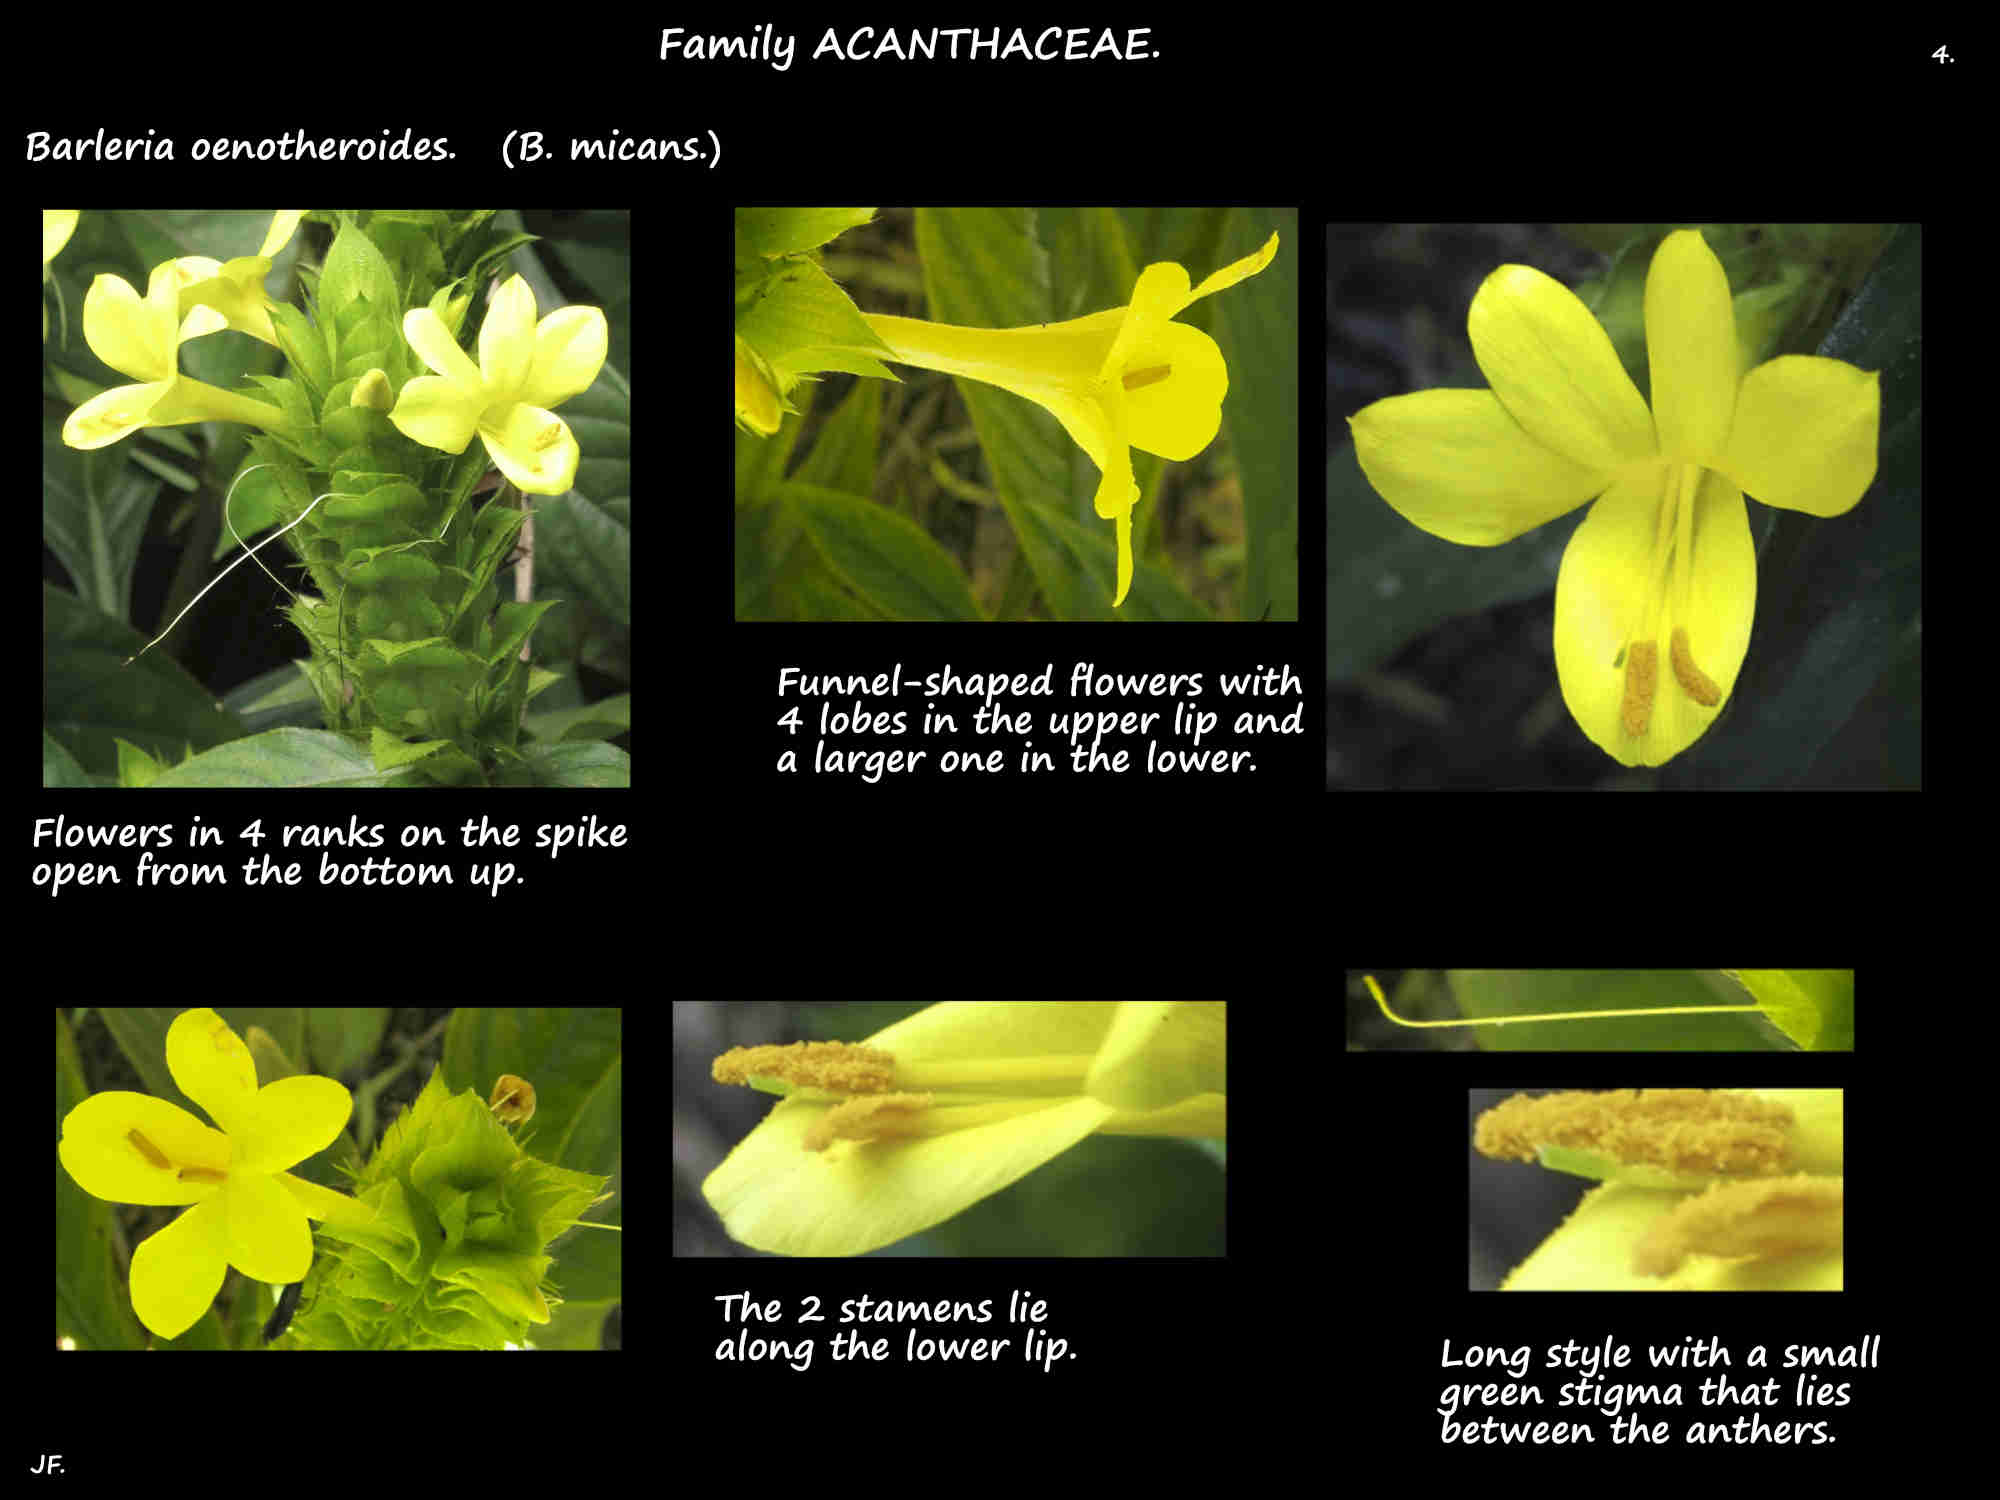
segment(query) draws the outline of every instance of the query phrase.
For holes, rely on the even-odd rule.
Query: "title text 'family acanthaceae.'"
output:
[[[734,1239],[774,1254],[827,1256],[861,1254],[927,1229],[1010,1184],[1093,1133],[1226,1138],[1226,1004],[1221,1002],[981,1002],[936,1004],[856,1045],[822,1043],[735,1049],[714,1063],[715,1078],[786,1096],[705,1182],[704,1194]]]
[[[1880,406],[1878,377],[1839,360],[1787,355],[1744,370],[1726,273],[1697,229],[1668,234],[1648,269],[1644,309],[1652,398],[1650,410],[1621,364],[1604,329],[1574,292],[1532,267],[1504,265],[1487,278],[1473,300],[1467,329],[1489,390],[1432,390],[1378,401],[1351,418],[1357,458],[1376,491],[1413,524],[1453,542],[1495,546],[1595,499],[1565,551],[1557,584],[1554,647],[1564,699],[1584,734],[1625,765],[1661,765],[1706,732],[1732,693],[1750,641],[1756,594],[1756,557],[1743,498],[1826,517],[1857,504],[1876,471]]]
[[[186,1010],[171,1023],[166,1038],[166,1061],[177,1085],[216,1121],[213,1129],[168,1100],[125,1091],[95,1093],[72,1109],[62,1122],[59,1158],[72,1179],[88,1194],[111,1202],[192,1207],[138,1246],[132,1257],[129,1290],[141,1323],[161,1338],[177,1338],[196,1323],[214,1300],[231,1265],[250,1278],[280,1286],[302,1280],[314,1259],[308,1217],[345,1223],[372,1217],[352,1199],[284,1171],[331,1144],[348,1121],[353,1102],[347,1089],[332,1079],[310,1076],[285,1077],[259,1089],[250,1050],[212,1009]]]
[[[1033,401],[1053,414],[1101,472],[1094,504],[1097,515],[1115,522],[1117,554],[1114,605],[1123,603],[1133,577],[1132,518],[1139,496],[1129,456],[1132,447],[1177,461],[1190,459],[1207,447],[1218,432],[1229,377],[1221,351],[1209,335],[1172,319],[1193,302],[1234,285],[1268,267],[1278,250],[1275,233],[1260,250],[1217,271],[1191,290],[1188,271],[1174,262],[1149,264],[1138,277],[1128,305],[1060,323],[1001,330],[968,328],[888,315],[868,315],[865,320],[898,362],[992,384]]]
[[[101,361],[140,383],[106,389],[76,408],[65,421],[62,438],[68,446],[85,450],[106,447],[140,428],[170,426],[210,420],[241,422],[272,431],[286,424],[279,408],[181,375],[178,364],[180,343],[227,327],[223,314],[199,303],[182,310],[183,279],[176,262],[165,262],[153,269],[144,298],[119,275],[99,274],[84,298],[83,323],[86,342]]]
[[[549,409],[591,387],[606,358],[609,331],[601,309],[570,305],[537,321],[534,293],[518,273],[495,292],[479,335],[480,360],[476,366],[441,317],[428,307],[411,309],[404,317],[404,336],[435,374],[411,379],[404,386],[389,420],[410,439],[451,454],[463,453],[477,432],[496,467],[525,494],[560,495],[572,488],[580,453],[569,426]]]

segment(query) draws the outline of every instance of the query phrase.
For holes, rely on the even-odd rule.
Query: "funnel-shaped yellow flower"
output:
[[[314,1253],[307,1217],[364,1223],[371,1215],[351,1199],[282,1170],[329,1146],[346,1123],[353,1105],[348,1090],[332,1079],[299,1075],[258,1088],[250,1051],[213,1009],[194,1009],[177,1016],[166,1036],[167,1063],[178,1086],[217,1122],[213,1129],[169,1101],[121,1090],[95,1094],[72,1109],[62,1123],[60,1162],[83,1191],[112,1202],[194,1206],[139,1246],[131,1259],[130,1286],[134,1309],[144,1325],[161,1338],[177,1338],[198,1320],[217,1295],[229,1264],[253,1279],[283,1285],[303,1279]]]
[[[560,309],[537,322],[535,296],[523,277],[515,275],[494,294],[479,336],[480,361],[476,367],[443,320],[428,307],[407,312],[403,331],[412,348],[436,374],[407,381],[389,418],[393,424],[413,441],[454,454],[462,453],[477,432],[496,467],[524,493],[563,494],[572,487],[580,450],[567,424],[548,409],[590,388],[607,357],[608,329],[602,310],[578,305]]]
[[[1215,341],[1199,330],[1170,320],[1190,304],[1264,270],[1278,250],[1276,233],[1259,251],[1215,272],[1191,291],[1188,272],[1176,263],[1147,266],[1136,282],[1129,305],[1057,324],[1001,330],[967,328],[887,315],[865,317],[895,361],[992,384],[1034,401],[1053,413],[1101,472],[1095,513],[1116,523],[1117,548],[1116,606],[1126,597],[1133,573],[1132,513],[1139,497],[1130,462],[1130,447],[1179,461],[1202,452],[1219,430],[1222,399],[1229,386],[1226,365]]]
[[[1412,523],[1445,539],[1471,545],[1497,545],[1596,498],[1565,552],[1558,580],[1554,646],[1564,698],[1583,732],[1623,765],[1661,765],[1702,736],[1730,695],[1748,647],[1755,606],[1756,562],[1743,496],[1821,516],[1839,515],[1857,503],[1876,474],[1880,402],[1878,376],[1833,359],[1788,355],[1743,372],[1727,275],[1697,230],[1669,234],[1649,268],[1644,298],[1652,408],[1626,374],[1605,331],[1575,294],[1538,270],[1508,264],[1485,279],[1469,311],[1469,338],[1491,390],[1431,390],[1376,402],[1351,419],[1358,460],[1376,491]]]
[[[208,257],[182,257],[172,264],[180,285],[180,310],[183,317],[198,306],[210,307],[221,315],[227,327],[248,333],[275,348],[279,345],[269,312],[271,303],[263,285],[273,259],[294,234],[304,211],[278,210],[257,255],[218,262]]]
[[[62,434],[66,445],[86,450],[106,446],[143,427],[176,425],[211,420],[242,422],[268,429],[283,427],[285,418],[277,407],[182,376],[177,365],[180,342],[224,328],[223,315],[204,305],[180,312],[180,277],[171,261],[153,269],[144,299],[123,278],[105,273],[96,277],[85,299],[83,318],[86,341],[103,362],[141,383],[107,389],[79,406],[66,420]]]
[[[702,1189],[733,1237],[758,1249],[781,1254],[827,1256],[861,1254],[929,1228],[1012,1183],[1093,1132],[1226,1137],[1226,1004],[1218,1002],[986,1002],[937,1004],[855,1046],[831,1043],[735,1050],[715,1063],[715,1077],[788,1095],[710,1176]]]

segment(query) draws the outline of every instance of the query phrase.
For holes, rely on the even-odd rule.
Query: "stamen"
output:
[[[808,1128],[801,1142],[807,1150],[819,1152],[841,1139],[865,1141],[921,1134],[921,1114],[930,1107],[934,1097],[928,1094],[884,1094],[845,1101],[822,1114]]]
[[[1171,376],[1172,369],[1171,365],[1162,365],[1126,371],[1122,378],[1125,389],[1129,391],[1136,390],[1165,380]]]
[[[1673,632],[1671,647],[1671,660],[1674,673],[1681,687],[1692,700],[1705,707],[1713,707],[1719,702],[1720,694],[1717,685],[1701,670],[1692,657],[1686,628],[1678,625]]]
[[[1628,737],[1639,738],[1648,730],[1657,684],[1657,644],[1652,639],[1632,642],[1628,649],[1625,670],[1625,686],[1621,712],[1621,723]]]
[[[184,1167],[177,1172],[178,1180],[205,1183],[214,1183],[219,1184],[227,1180],[227,1173],[219,1171],[196,1167]]]
[[[1724,1257],[1769,1257],[1844,1247],[1844,1179],[1801,1176],[1766,1181],[1722,1184],[1683,1201],[1652,1224],[1634,1249],[1634,1271],[1640,1275],[1663,1276],[1675,1272],[1690,1253]]]
[[[1547,1146],[1598,1152],[1624,1164],[1662,1167],[1675,1173],[1727,1173],[1768,1177],[1793,1166],[1791,1131],[1795,1116],[1786,1105],[1745,1094],[1717,1091],[1668,1089],[1557,1093],[1539,1097],[1517,1095],[1481,1115],[1475,1130],[1475,1148],[1488,1157],[1531,1161]]]
[[[781,1080],[794,1086],[822,1088],[843,1093],[876,1094],[886,1092],[895,1082],[894,1056],[881,1050],[840,1043],[800,1043],[787,1046],[772,1045],[734,1048],[714,1061],[711,1074],[718,1083],[749,1083],[753,1077]]]
[[[154,1167],[165,1170],[171,1168],[171,1163],[167,1157],[136,1129],[127,1130],[127,1139],[144,1158]]]

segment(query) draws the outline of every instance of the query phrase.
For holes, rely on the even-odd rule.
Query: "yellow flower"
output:
[[[1878,375],[1826,357],[1784,356],[1743,372],[1726,274],[1698,231],[1683,229],[1665,238],[1649,269],[1644,297],[1652,408],[1625,373],[1604,330],[1574,293],[1531,267],[1504,265],[1485,280],[1471,306],[1468,334],[1491,390],[1435,390],[1378,401],[1350,419],[1360,465],[1377,492],[1413,524],[1455,543],[1493,546],[1596,499],[1565,552],[1558,580],[1554,646],[1563,695],[1580,728],[1606,752],[1625,765],[1660,765],[1700,738],[1727,702],[1747,651],[1755,608],[1756,562],[1744,497],[1821,516],[1839,515],[1857,503],[1875,475],[1880,401]]]
[[[221,315],[225,326],[247,333],[277,348],[278,342],[269,312],[271,302],[264,289],[264,280],[271,268],[272,260],[294,234],[304,211],[277,211],[261,248],[255,256],[233,258],[224,264],[208,257],[183,257],[172,263],[180,290],[179,311],[185,316],[198,306],[207,306]]]
[[[352,1223],[372,1217],[353,1200],[282,1170],[325,1148],[339,1135],[352,1109],[350,1092],[334,1080],[308,1075],[283,1079],[259,1089],[249,1049],[211,1008],[185,1011],[173,1021],[166,1038],[166,1061],[177,1085],[217,1122],[213,1129],[171,1102],[121,1090],[95,1094],[74,1107],[63,1121],[58,1156],[74,1182],[92,1196],[119,1203],[192,1205],[186,1213],[139,1245],[132,1258],[129,1289],[140,1322],[161,1338],[177,1338],[195,1323],[214,1300],[229,1264],[253,1279],[280,1285],[302,1280],[314,1252],[307,1216]]]
[[[1262,271],[1277,253],[1278,237],[1275,233],[1259,251],[1217,271],[1191,290],[1187,271],[1176,263],[1155,263],[1141,272],[1127,306],[1056,324],[1001,330],[967,328],[887,315],[865,316],[895,361],[992,384],[1034,401],[1053,414],[1101,472],[1094,509],[1116,526],[1117,572],[1114,605],[1123,603],[1133,575],[1132,513],[1140,494],[1129,462],[1131,446],[1177,461],[1193,458],[1216,437],[1229,376],[1220,349],[1206,333],[1170,320],[1192,303]]]
[[[176,425],[211,420],[243,422],[271,430],[285,425],[279,408],[181,375],[177,363],[180,342],[224,328],[223,315],[204,305],[180,312],[179,275],[170,261],[153,269],[144,299],[123,278],[105,273],[96,277],[85,299],[83,318],[86,341],[101,361],[140,383],[106,389],[77,408],[64,423],[63,436],[66,445],[86,450],[106,446],[143,427]]]
[[[704,1182],[703,1193],[736,1240],[772,1253],[828,1256],[862,1254],[927,1229],[1012,1183],[1092,1133],[1226,1137],[1226,1004],[1218,1002],[984,1002],[936,1004],[853,1047],[833,1042],[735,1050],[715,1062],[715,1077],[788,1095]]]
[[[607,356],[608,328],[600,308],[565,306],[537,323],[535,298],[523,277],[515,275],[494,294],[479,336],[480,361],[476,366],[439,315],[427,307],[407,312],[403,331],[412,348],[436,374],[407,381],[389,418],[393,424],[413,441],[454,454],[463,453],[476,431],[496,467],[524,493],[560,495],[572,487],[580,452],[567,424],[548,409],[589,388]]]

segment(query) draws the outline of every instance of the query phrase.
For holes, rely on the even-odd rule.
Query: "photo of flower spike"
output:
[[[1485,1159],[1531,1163],[1598,1182],[1554,1232],[1504,1279],[1501,1290],[1838,1290],[1844,1286],[1844,1113],[1842,1091],[1818,1089],[1727,1091],[1673,1089],[1516,1095],[1478,1115],[1473,1146]]]
[[[548,1245],[603,1197],[608,1177],[557,1168],[524,1152],[490,1105],[471,1089],[452,1094],[438,1069],[408,1113],[391,1125],[370,1160],[352,1171],[355,1198],[373,1212],[370,1220],[330,1227],[304,1288],[303,1306],[286,1337],[288,1346],[305,1349],[496,1349],[523,1341],[531,1325],[547,1324],[558,1297]],[[499,1097],[526,1102],[511,1086]]]
[[[1350,975],[1349,1037],[1376,1046],[1423,1045],[1397,1038],[1439,1032],[1474,1038],[1473,1044],[1495,1050],[1853,1050],[1853,970],[1455,970],[1404,972],[1394,1004],[1373,974]]]
[[[1095,1136],[1179,1137],[1217,1142],[1226,1138],[1227,1005],[1221,1002],[965,1002],[932,1004],[856,1043],[816,1042],[731,1048],[709,1065],[713,1081],[779,1095],[779,1102],[702,1183],[702,1197],[735,1242],[776,1255],[864,1255],[926,1231],[1003,1191]]]

